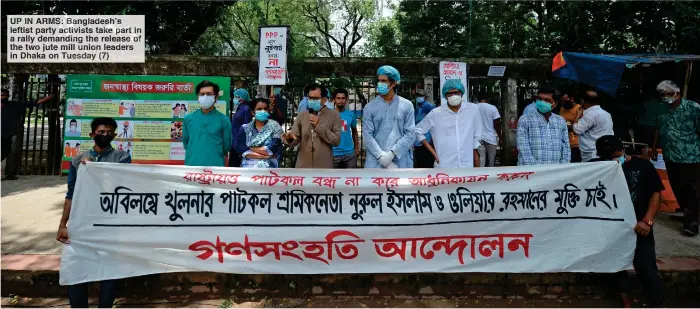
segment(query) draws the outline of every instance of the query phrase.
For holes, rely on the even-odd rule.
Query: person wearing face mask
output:
[[[413,145],[414,149],[414,168],[431,168],[434,166],[435,160],[432,153],[418,140],[416,140]],[[416,93],[415,124],[420,123],[435,107],[435,105],[425,99],[425,91],[422,89],[418,89]],[[425,138],[428,144],[432,144],[432,139],[430,133],[426,131]]]
[[[539,91],[535,101],[537,113],[526,113],[521,116],[518,121],[516,134],[518,155],[518,165],[559,164],[569,163],[571,156],[571,149],[569,143],[568,131],[566,123],[563,117],[552,113],[553,108],[556,107],[556,102],[553,97],[554,90],[548,87],[543,87]]]
[[[253,119],[252,115],[253,115],[252,109],[249,104],[250,97],[248,91],[242,88],[239,88],[233,92],[232,96],[233,108],[232,110],[234,114],[231,122],[232,124],[231,132],[232,140],[232,147],[229,154],[229,167],[240,167],[242,160],[242,152],[237,151],[237,142],[243,133],[241,130],[243,124],[250,123]]]
[[[600,107],[600,99],[596,91],[592,90],[587,90],[582,97],[582,102],[584,110],[583,114],[579,119],[575,120],[571,127],[573,132],[579,137],[579,147],[581,154],[581,158],[583,162],[587,162],[595,158],[597,153],[595,144],[597,139],[605,135],[614,135],[612,116]]]
[[[416,139],[422,143],[435,158],[435,167],[444,168],[468,168],[479,167],[479,156],[478,149],[480,145],[481,129],[481,120],[479,106],[466,101],[463,96],[466,91],[461,81],[456,79],[446,81],[442,89],[442,96],[446,98],[448,104],[433,109],[421,122],[417,124],[415,129]],[[428,143],[425,137],[425,133],[432,133],[435,149]]]
[[[131,156],[123,151],[112,148],[111,142],[116,136],[117,122],[111,118],[103,117],[101,118],[95,118],[91,123],[91,130],[90,137],[94,139],[95,144],[93,148],[74,157],[71,162],[67,180],[67,184],[68,190],[65,199],[56,239],[58,241],[65,244],[70,244],[70,239],[67,227],[70,217],[72,202],[74,195],[79,167],[89,161],[98,162],[123,163],[127,164],[131,163]],[[71,307],[76,308],[88,308],[88,294],[89,282],[68,286],[68,297]],[[116,280],[104,280],[100,282],[99,305],[100,308],[112,308],[116,295]]]
[[[615,161],[620,164],[624,173],[631,199],[633,203],[635,214],[638,221],[634,228],[636,235],[636,247],[633,261],[634,269],[644,288],[644,293],[652,307],[664,307],[662,283],[656,261],[653,227],[655,218],[659,211],[661,204],[661,193],[664,189],[661,179],[650,161],[635,157],[625,155],[622,140],[610,134],[599,138],[596,142],[596,150],[599,158],[591,161]],[[626,271],[622,271],[614,275],[614,281],[624,304],[628,309],[633,302],[628,295],[633,289],[634,285]]]
[[[679,87],[671,81],[665,80],[658,84],[656,88],[662,102],[668,105],[669,111],[659,116],[658,126],[652,147],[652,158],[657,161],[657,144],[659,136],[663,138],[663,156],[671,187],[683,214],[683,231],[686,236],[696,236],[698,232],[698,227],[700,203],[700,105],[695,102],[681,98]]]
[[[346,89],[341,88],[333,91],[332,95],[332,99],[335,105],[335,110],[339,113],[342,123],[340,141],[340,145],[333,147],[334,161],[334,168],[340,169],[357,168],[357,158],[359,157],[360,151],[358,140],[357,118],[356,114],[347,108],[347,102],[349,95]]]
[[[398,96],[395,89],[400,82],[400,75],[398,70],[391,66],[386,65],[379,68],[377,72],[377,96],[366,105],[363,110],[362,132],[366,147],[365,168],[413,168],[413,155],[411,148],[415,141],[415,117],[413,104],[405,98]]]
[[[199,109],[186,115],[183,122],[182,142],[186,151],[185,158],[185,165],[190,166],[226,166],[225,158],[232,145],[232,126],[228,116],[216,109],[215,104],[219,96],[219,85],[206,80],[199,83],[196,87],[196,92],[198,96]]]
[[[278,123],[270,118],[269,107],[269,103],[266,99],[260,98],[254,98],[251,104],[255,109],[251,112],[254,120],[249,123],[242,126],[242,130],[241,139],[238,143],[239,152],[242,153],[242,162],[241,167],[248,168],[275,168],[279,167],[278,158],[281,151],[281,142],[282,128]]]
[[[333,168],[333,147],[340,145],[341,120],[339,114],[333,109],[329,109],[326,105],[328,94],[322,92],[325,90],[321,86],[315,85],[311,85],[308,94],[308,110],[298,114],[292,126],[292,130],[283,135],[283,142],[291,147],[299,146],[298,154],[296,164],[296,168],[325,168],[329,169]]]
[[[569,141],[571,148],[571,162],[573,163],[582,161],[579,146],[579,138],[573,131],[573,124],[583,116],[583,109],[580,105],[576,103],[573,97],[566,93],[563,93],[559,100],[559,115],[563,117],[566,121],[569,132]]]
[[[298,108],[297,113],[300,113],[308,110],[308,94],[310,87],[311,86],[307,86],[306,88],[305,86],[305,94],[304,98],[300,101]],[[328,88],[324,88],[323,92],[323,96],[326,100],[324,104],[327,108],[331,109],[335,109],[334,103],[330,100],[330,92]]]
[[[75,119],[71,119],[69,123],[69,129],[65,134],[66,137],[80,137],[81,135],[80,131],[77,131],[78,121]]]

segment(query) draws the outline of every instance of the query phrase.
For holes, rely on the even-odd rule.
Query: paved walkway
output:
[[[2,193],[0,203],[2,231],[1,239],[2,243],[1,250],[2,254],[60,254],[62,245],[55,240],[57,228],[60,220],[66,190],[65,177],[53,176],[19,176],[20,180],[10,181],[4,181],[0,184]],[[661,213],[655,225],[656,248],[658,257],[700,257],[700,236],[691,238],[680,235],[680,223],[669,219],[668,215]]]

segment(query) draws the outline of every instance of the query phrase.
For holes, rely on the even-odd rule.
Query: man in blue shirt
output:
[[[356,113],[346,109],[347,100],[349,96],[348,91],[342,88],[338,88],[332,93],[331,98],[340,117],[342,126],[340,134],[340,145],[333,147],[334,163],[334,168],[344,169],[349,168],[357,168],[357,159],[359,155],[359,149]]]
[[[68,233],[67,224],[69,220],[76,181],[79,167],[89,161],[119,163],[131,163],[131,158],[129,154],[123,151],[112,148],[111,142],[116,136],[117,123],[114,119],[104,117],[94,119],[91,123],[91,130],[90,137],[94,139],[95,145],[92,149],[75,156],[72,160],[67,180],[68,189],[64,203],[63,211],[56,239],[65,244],[70,244],[70,239]],[[68,296],[71,307],[76,308],[88,308],[88,283],[79,284],[68,286]],[[105,280],[100,282],[100,287],[99,308],[109,308],[113,307],[113,303],[116,296],[116,289],[115,280]]]
[[[429,150],[417,140],[414,143],[414,168],[433,168],[434,166],[435,159]],[[435,105],[425,99],[425,91],[419,88],[416,92],[416,98],[415,121],[416,125],[422,121],[428,113],[434,109]],[[427,132],[424,137],[428,143],[433,143],[429,132]]]
[[[200,82],[196,87],[196,92],[198,96],[199,109],[191,113],[187,114],[183,122],[183,133],[182,137],[183,145],[186,151],[185,158],[185,165],[190,166],[225,166],[225,157],[231,148],[232,142],[232,125],[228,116],[216,109],[215,104],[219,96],[220,86],[207,80]]]

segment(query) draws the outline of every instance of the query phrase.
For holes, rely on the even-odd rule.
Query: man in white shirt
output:
[[[462,97],[465,92],[464,86],[459,79],[447,80],[442,89],[442,93],[449,103],[433,109],[416,127],[416,138],[432,153],[436,160],[435,167],[444,168],[470,168],[479,166],[479,154],[477,150],[480,146],[481,128],[481,119],[478,105],[466,101]],[[427,141],[423,135],[428,132],[433,136],[434,149]]]
[[[499,142],[501,140],[500,114],[496,106],[489,104],[486,99],[482,99],[478,106],[479,106],[482,129],[481,127],[482,133],[480,144],[481,144],[478,150],[480,159],[479,167],[493,167],[495,163],[496,154]]]
[[[582,161],[587,162],[597,158],[596,143],[597,139],[606,135],[614,135],[613,128],[613,123],[611,115],[600,107],[600,100],[596,91],[592,90],[587,90],[582,98],[582,103],[584,110],[582,117],[576,121],[572,126],[574,133],[579,136],[579,147],[581,154]]]

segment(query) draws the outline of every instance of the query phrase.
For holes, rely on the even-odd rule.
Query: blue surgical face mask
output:
[[[315,111],[320,111],[320,110],[322,106],[321,104],[321,100],[313,100],[309,99],[308,102],[308,106],[309,108],[314,110]]]
[[[416,100],[417,103],[420,104],[424,103],[425,102],[425,98],[423,97],[417,97]]]
[[[198,98],[198,102],[202,108],[208,109],[209,108],[213,106],[215,102],[215,97],[213,96],[199,96]]]
[[[255,119],[262,122],[267,121],[269,117],[269,113],[267,111],[261,110],[256,110],[255,113]]]
[[[384,95],[388,94],[389,90],[389,86],[387,83],[383,83],[381,82],[377,84],[377,91],[380,95]]]
[[[542,100],[538,100],[534,103],[536,103],[536,107],[539,112],[544,114],[550,112],[552,109],[552,104],[546,102]]]
[[[619,157],[617,159],[618,163],[622,164],[621,165],[625,163],[626,159],[626,155],[624,153]]]

